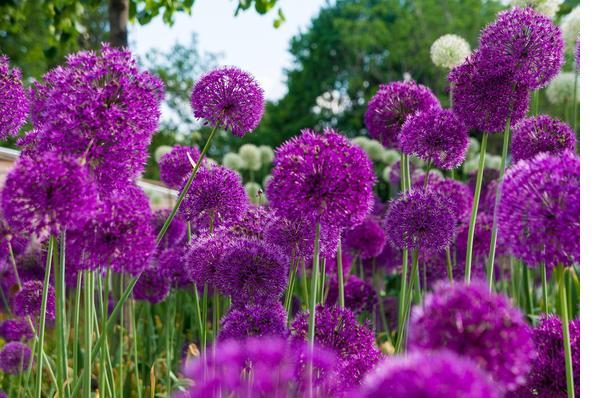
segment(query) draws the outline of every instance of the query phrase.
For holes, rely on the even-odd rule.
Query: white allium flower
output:
[[[574,93],[576,94],[576,100],[579,101],[579,86],[578,81],[576,90],[575,91],[576,75],[572,72],[561,72],[552,80],[546,89],[546,96],[551,103],[557,105],[563,105],[572,102]]]
[[[471,159],[478,156],[479,154],[480,149],[480,145],[479,141],[475,138],[471,137],[469,137],[469,144],[466,156],[466,159]]]
[[[274,153],[273,149],[269,146],[265,145],[262,145],[258,147],[260,154],[262,164],[266,165],[271,163],[272,162],[274,157]]]
[[[370,140],[370,139],[364,136],[359,136],[354,138],[350,141],[354,144],[357,145],[362,148],[365,149],[365,147]]]
[[[172,146],[163,145],[158,147],[157,147],[154,153],[154,157],[156,162],[159,162],[163,155],[164,155],[170,152],[173,148]]]
[[[386,164],[390,165],[394,163],[400,159],[401,158],[401,154],[397,151],[392,149],[388,150],[385,150],[382,157],[382,161]]]
[[[225,154],[222,160],[222,164],[223,166],[233,170],[240,170],[244,168],[245,168],[244,160],[236,153],[228,153],[226,154]]]
[[[244,185],[245,190],[250,199],[253,204],[259,204],[260,201],[259,192],[262,196],[262,191],[261,187],[258,183],[254,182],[249,182]]]
[[[485,167],[491,169],[500,170],[501,162],[501,157],[496,155],[490,155],[488,154],[485,159]]]
[[[561,28],[566,46],[566,52],[570,52],[575,44],[580,32],[580,7],[578,6],[573,8],[571,12],[562,18],[561,24]]]
[[[261,156],[258,147],[252,144],[245,144],[240,147],[238,152],[244,162],[245,168],[252,171],[256,171],[260,169],[262,164],[261,163]]]
[[[274,177],[270,174],[269,174],[264,177],[262,182],[263,187],[267,188],[269,183],[270,183],[273,178]]]
[[[437,66],[443,67],[449,69],[459,65],[470,55],[471,51],[469,43],[463,38],[454,34],[447,34],[438,38],[432,45],[430,50],[432,62]]]
[[[383,169],[382,174],[382,178],[385,182],[389,183],[390,182],[391,166],[387,166]]]
[[[477,173],[479,160],[477,158],[473,158],[473,159],[468,160],[463,163],[463,172],[466,174],[472,174]]]
[[[381,143],[379,141],[375,140],[369,140],[369,141],[363,148],[369,157],[373,162],[378,161],[382,160],[382,159],[385,149]]]
[[[550,18],[554,18],[562,2],[562,0],[513,0],[512,3],[515,7],[525,8],[530,7],[537,12],[547,16]]]

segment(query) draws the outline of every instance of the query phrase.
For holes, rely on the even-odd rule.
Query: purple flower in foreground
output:
[[[14,296],[12,305],[14,314],[21,317],[31,316],[34,317],[40,315],[42,303],[44,284],[40,281],[30,281],[23,283],[22,287]],[[53,286],[48,286],[48,291],[46,313],[46,319],[53,320],[55,317],[55,292]]]
[[[17,231],[32,233],[45,237],[48,233],[56,235],[63,229],[80,228],[93,214],[97,205],[97,197],[95,185],[88,176],[87,170],[74,158],[62,158],[54,153],[47,153],[36,158],[25,157],[21,156],[7,177],[2,194],[2,206],[4,214],[9,224]]]
[[[500,394],[487,374],[479,369],[474,362],[448,351],[432,352],[423,352],[417,351],[405,357],[399,356],[392,357],[384,361],[373,371],[366,376],[362,387],[354,394],[352,398],[373,398],[392,397],[421,398],[499,398]]]
[[[273,178],[267,187],[267,195],[273,208],[281,215],[291,220],[304,220],[310,223],[319,223],[339,228],[351,227],[361,222],[368,213],[373,203],[373,195],[372,188],[376,180],[372,164],[363,149],[353,144],[345,137],[331,130],[325,130],[322,135],[309,130],[303,130],[300,136],[291,139],[277,149],[272,172]]]
[[[385,232],[378,221],[371,218],[366,218],[362,223],[344,232],[342,239],[345,248],[355,255],[364,259],[378,256],[382,251],[385,244]]]
[[[235,67],[223,67],[207,73],[201,77],[195,85],[191,97],[191,104],[196,118],[202,118],[212,126],[218,126],[230,131],[235,135],[241,137],[257,127],[264,113],[264,98],[263,91],[251,75]]]
[[[482,369],[489,373],[502,391],[514,390],[524,383],[535,353],[530,329],[522,313],[512,305],[508,297],[490,292],[484,283],[474,282],[469,285],[458,283],[439,282],[434,288],[433,292],[426,295],[422,304],[414,309],[409,329],[409,350],[419,349],[434,350],[447,349],[472,360]]]
[[[18,342],[10,342],[3,347],[0,351],[0,370],[11,375],[17,375],[28,369],[32,353],[30,348],[25,344]]]
[[[564,123],[558,119],[554,119],[546,115],[540,115],[524,119],[515,126],[513,133],[511,147],[511,154],[514,162],[535,157],[538,153],[548,152],[553,155],[557,155],[565,151],[575,152],[575,134],[568,124]]]
[[[158,163],[161,180],[170,188],[178,190],[185,184],[193,168],[193,164],[199,160],[201,154],[197,147],[190,147],[179,145],[175,145],[172,150],[161,157]]]
[[[354,275],[349,275],[344,284],[344,295],[345,307],[349,308],[356,314],[360,314],[364,311],[371,311],[376,303],[377,301],[377,293],[370,282],[365,281]],[[339,296],[338,288],[339,288],[337,277],[331,279],[328,293],[326,303],[329,306],[333,306],[337,303]]]
[[[133,298],[137,300],[144,300],[154,304],[161,302],[166,299],[170,291],[170,279],[165,277],[160,269],[156,267],[152,267],[142,272],[133,290]]]
[[[556,156],[541,154],[532,159],[519,162],[507,171],[502,188],[502,194],[498,209],[499,236],[508,247],[514,256],[523,260],[526,265],[536,268],[543,261],[549,268],[561,264],[568,266],[579,261],[580,207],[580,162],[578,157],[570,152]]]
[[[8,342],[13,341],[18,341],[27,340],[32,339],[34,335],[29,325],[25,320],[21,319],[8,319],[0,323],[0,337]]]
[[[468,222],[471,210],[473,198],[473,194],[470,190],[469,186],[462,182],[451,179],[436,178],[437,174],[429,174],[428,187],[427,189],[435,192],[444,198],[444,201],[449,209],[455,216],[459,224],[466,223]],[[413,188],[422,187],[424,180],[421,180],[413,183]]]
[[[27,116],[29,103],[27,95],[22,85],[22,78],[21,71],[17,68],[10,69],[9,60],[7,56],[1,55],[0,61],[0,140],[4,140],[8,137],[17,135]]]
[[[394,82],[381,85],[378,91],[370,100],[364,118],[365,124],[370,135],[381,142],[386,147],[391,148],[396,146],[398,135],[407,117],[412,114],[419,111],[425,111],[430,108],[440,106],[439,101],[428,87],[411,82]]]
[[[445,169],[453,169],[457,167],[464,161],[469,143],[467,129],[463,123],[452,111],[435,107],[424,111],[415,113],[407,117],[398,137],[398,146],[401,151],[407,154],[416,156],[427,162],[431,162],[435,167]]]
[[[287,337],[287,315],[282,305],[278,302],[256,305],[246,305],[233,307],[221,320],[221,327],[218,339],[223,340],[232,339],[243,340],[249,337],[259,337],[268,336]]]

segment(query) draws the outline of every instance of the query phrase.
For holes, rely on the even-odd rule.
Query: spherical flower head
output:
[[[239,148],[238,152],[240,156],[244,162],[244,168],[253,171],[257,171],[262,167],[261,159],[261,155],[260,151],[258,147],[252,144],[244,144]]]
[[[230,169],[238,171],[244,169],[245,165],[244,161],[241,156],[236,153],[228,153],[223,156],[222,163],[222,165],[227,168]]]
[[[188,252],[184,259],[186,272],[189,280],[194,283],[199,287],[203,287],[206,283],[211,286],[215,284],[216,267],[226,249],[232,244],[231,234],[225,229],[218,228],[212,233],[205,233],[198,235],[190,242]]]
[[[454,215],[458,223],[466,223],[470,215],[473,199],[473,195],[468,187],[465,183],[451,179],[440,179],[442,180],[430,182],[429,188],[428,188],[444,197],[449,209]]]
[[[241,137],[257,127],[263,115],[265,106],[263,91],[251,75],[235,67],[223,67],[204,74],[195,84],[191,97],[191,104],[196,118],[201,118],[214,127],[218,126],[230,131],[235,135]]]
[[[143,171],[147,158],[147,148],[158,125],[160,114],[160,104],[164,95],[163,84],[159,78],[147,72],[141,72],[129,51],[103,45],[99,53],[84,51],[69,56],[65,66],[56,67],[45,75],[42,82],[33,84],[31,110],[33,127],[37,131],[32,144],[37,151],[48,149],[71,155],[77,158],[84,157],[95,178],[103,188],[110,190],[125,184]]]
[[[239,218],[245,211],[249,204],[249,199],[243,186],[240,176],[234,171],[221,166],[216,165],[211,167],[204,167],[200,169],[181,205],[181,210],[183,215],[186,220],[191,221],[201,219],[208,219],[212,214],[213,219],[222,222]]]
[[[8,56],[0,55],[0,91],[2,94],[0,97],[0,140],[4,140],[11,136],[16,137],[21,127],[25,122],[28,113],[29,103],[28,97],[22,84],[22,78],[21,71],[17,68],[10,69]]]
[[[448,76],[448,80],[452,84],[451,88],[453,101],[453,111],[469,129],[476,129],[490,133],[501,132],[505,130],[506,123],[509,118],[512,125],[524,117],[527,113],[529,102],[529,93],[526,85],[511,81],[510,75],[498,76],[490,76],[481,65],[481,53],[476,50],[465,62],[451,71]]]
[[[264,238],[267,229],[271,222],[277,218],[269,208],[262,206],[251,205],[240,219],[229,223],[224,227],[232,236],[254,238],[261,240]]]
[[[260,154],[260,158],[262,165],[270,165],[274,158],[274,152],[272,148],[270,146],[266,145],[261,145],[258,147]]]
[[[555,156],[545,153],[527,161],[521,161],[508,170],[502,186],[502,194],[498,208],[498,235],[507,244],[514,256],[523,260],[526,265],[536,268],[543,261],[549,268],[561,264],[568,266],[579,262],[580,250],[580,162],[577,156],[568,152],[561,155]]]
[[[416,351],[405,357],[401,356],[391,357],[383,362],[372,372],[365,379],[363,384],[356,395],[357,398],[404,397],[435,398],[441,397],[450,398],[499,398],[500,394],[487,374],[479,369],[474,362],[449,351],[432,352]]]
[[[165,300],[170,291],[170,279],[165,277],[162,271],[157,267],[151,267],[140,274],[140,276],[133,290],[133,298],[136,300],[143,300],[155,304],[159,303]]]
[[[535,353],[530,329],[522,313],[512,305],[509,298],[500,294],[490,293],[486,283],[473,282],[469,285],[458,283],[440,282],[434,286],[433,292],[426,295],[422,304],[414,309],[409,328],[409,350],[419,349],[434,350],[447,349],[472,360],[483,370],[489,373],[502,391],[511,391],[523,384]]]
[[[331,350],[336,354],[337,380],[337,389],[338,394],[356,387],[368,372],[373,369],[382,356],[376,345],[373,331],[358,322],[350,309],[342,309],[336,306],[332,307],[319,305],[316,309],[315,332],[315,344]],[[293,341],[303,341],[307,338],[309,313],[306,311],[298,315],[291,325],[290,329]]]
[[[92,216],[97,204],[97,196],[95,185],[86,171],[76,159],[68,157],[63,158],[54,153],[47,153],[38,158],[20,157],[15,166],[8,175],[2,193],[2,208],[7,221],[16,231],[36,234],[44,238],[49,234],[58,235],[61,230],[79,228]]]
[[[389,150],[385,150],[382,157],[382,161],[387,165],[391,165],[401,159],[401,155],[398,151],[390,149]]]
[[[170,151],[162,156],[158,162],[161,180],[170,188],[178,190],[186,183],[192,171],[195,162],[199,160],[201,154],[197,147],[190,147],[179,145],[175,145]]]
[[[159,245],[159,249],[162,250],[178,246],[184,242],[186,236],[187,228],[186,222],[181,217],[178,213],[177,213],[171,222],[166,232]],[[151,221],[152,226],[156,235],[158,235],[166,221],[172,209],[165,208],[163,209],[159,209],[152,212]]]
[[[539,13],[544,15],[552,19],[556,14],[559,8],[562,1],[558,0],[512,0],[512,3],[515,7],[526,8],[528,7]]]
[[[443,68],[450,69],[459,65],[471,54],[471,48],[468,42],[460,36],[453,34],[445,34],[437,39],[432,45],[430,51],[432,61],[435,65]]]
[[[364,311],[372,311],[373,307],[377,302],[377,293],[370,282],[365,281],[354,275],[349,275],[344,284],[344,299],[345,307],[351,309],[354,313],[359,315]],[[333,306],[337,303],[339,296],[339,286],[337,278],[331,278],[328,295],[327,296],[326,305]]]
[[[373,203],[373,193],[372,188],[376,180],[372,164],[365,152],[359,147],[354,145],[345,137],[331,130],[325,130],[323,134],[318,134],[310,130],[303,130],[300,136],[291,139],[277,149],[274,161],[273,179],[267,187],[267,196],[272,207],[283,216],[291,220],[305,220],[311,223],[319,223],[339,228],[351,227],[361,222],[368,213]]]
[[[216,265],[216,273],[214,277],[215,284],[221,293],[232,296],[233,304],[252,303],[258,304],[278,300],[287,285],[288,262],[286,258],[276,249],[269,246],[264,242],[252,239],[238,239],[230,244],[224,251]]]
[[[282,305],[278,302],[274,302],[267,305],[246,305],[233,307],[221,320],[221,326],[218,338],[222,340],[232,339],[243,340],[249,337],[259,337],[268,336],[287,337],[287,314]]]
[[[261,187],[258,183],[249,181],[251,182],[247,182],[244,186],[246,193],[252,204],[256,205],[260,203],[262,200],[261,196],[263,192]]]
[[[20,342],[8,342],[0,351],[0,370],[8,374],[17,375],[27,370],[31,359],[31,349],[26,345]]]
[[[468,132],[466,127],[462,122],[452,111],[439,108],[430,108],[429,110],[415,113],[407,117],[398,138],[399,148],[404,153],[418,157],[427,162],[431,162],[435,167],[445,169],[452,169],[457,167],[464,161],[468,145]]]
[[[326,272],[329,277],[337,277],[338,268],[337,261],[337,252],[333,255],[325,258]],[[350,253],[342,251],[342,272],[345,277],[350,273],[352,266],[353,261],[353,257]],[[312,267],[312,258],[310,264]]]
[[[499,13],[495,21],[482,30],[479,50],[481,54],[480,65],[484,72],[493,76],[510,76],[513,82],[533,90],[543,87],[559,72],[564,61],[564,45],[560,29],[554,25],[550,18],[535,11],[531,7],[523,8],[517,8]]]
[[[511,152],[514,163],[520,160],[534,158],[538,153],[548,152],[551,154],[556,155],[566,151],[575,152],[575,134],[569,125],[559,120],[546,115],[540,115],[524,119],[516,125],[512,135]]]
[[[446,199],[435,192],[418,188],[402,194],[391,203],[385,219],[385,226],[387,237],[398,249],[441,250],[449,246],[455,235],[456,217],[450,210]]]
[[[25,320],[21,319],[8,319],[0,323],[0,337],[7,342],[28,340],[33,338],[34,334],[29,325]]]
[[[22,286],[20,290],[14,296],[12,305],[14,314],[21,317],[31,316],[34,317],[40,315],[42,303],[44,284],[40,281],[26,281]],[[53,286],[48,286],[48,291],[46,311],[46,319],[53,320],[55,316],[55,294]]]
[[[563,17],[560,26],[567,49],[572,48],[580,34],[580,6],[578,5],[572,9],[570,13]]]
[[[367,110],[364,117],[365,124],[370,135],[379,141],[385,146],[389,148],[395,147],[397,143],[397,136],[407,116],[418,111],[423,111],[433,107],[440,107],[439,101],[428,87],[411,82],[394,82],[381,85],[378,91],[369,102]]]
[[[187,247],[182,245],[182,246],[167,249],[161,252],[156,260],[156,266],[163,278],[165,278],[169,280],[172,287],[180,288],[188,285],[190,281],[185,267],[186,263],[185,258],[187,251]]]
[[[564,106],[572,103],[574,98],[578,103],[580,99],[579,85],[577,82],[577,75],[572,72],[561,72],[551,81],[546,90],[546,97],[553,105],[562,105]],[[577,83],[577,89],[574,88]]]
[[[366,218],[362,223],[352,228],[345,231],[342,238],[342,241],[347,250],[359,257],[364,259],[378,256],[383,249],[386,239],[385,232],[378,221],[372,218]]]
[[[382,144],[378,141],[374,140],[370,140],[365,144],[364,149],[370,159],[374,162],[381,161],[383,157],[385,149]]]

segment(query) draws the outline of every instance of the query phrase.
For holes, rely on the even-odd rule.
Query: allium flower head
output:
[[[370,159],[374,162],[381,161],[385,150],[383,146],[379,141],[375,140],[369,140],[364,146],[363,148],[367,154]]]
[[[13,341],[17,341],[28,340],[33,338],[34,334],[29,325],[25,320],[21,319],[8,319],[0,323],[0,338],[8,342]]]
[[[244,144],[239,148],[238,152],[240,156],[244,162],[244,168],[253,171],[257,171],[262,167],[261,159],[261,155],[260,151],[256,145],[250,144]]]
[[[17,375],[28,369],[32,353],[30,348],[26,345],[20,342],[10,342],[3,347],[0,351],[0,370],[8,374]]]
[[[515,84],[522,85],[532,90],[538,89],[546,85],[559,72],[564,61],[563,52],[564,46],[560,29],[554,25],[550,18],[535,11],[529,8],[516,8],[499,13],[497,18],[494,22],[483,29],[480,38],[480,67],[488,74],[492,76],[509,76]]]
[[[418,111],[423,111],[433,107],[440,107],[439,101],[428,87],[411,82],[394,82],[387,84],[381,85],[378,91],[369,102],[367,110],[364,117],[365,124],[370,135],[381,142],[385,146],[389,148],[395,147],[397,143],[397,136],[407,116]]]
[[[552,19],[556,14],[560,6],[561,0],[512,0],[512,3],[515,7],[526,8],[528,7],[539,13],[544,15]]]
[[[364,259],[378,256],[381,252],[386,241],[385,232],[378,221],[372,218],[366,218],[362,223],[352,228],[345,231],[342,238],[342,241],[347,250],[355,255]]]
[[[230,169],[238,171],[244,168],[245,168],[244,160],[243,160],[239,154],[235,153],[226,153],[223,157],[222,161],[222,165],[227,168]]]
[[[364,311],[371,311],[373,308],[377,301],[377,293],[370,282],[365,281],[354,275],[349,275],[344,284],[344,297],[345,307],[349,308],[356,314],[360,314]],[[339,288],[337,277],[331,279],[329,290],[326,302],[327,306],[335,306],[339,297],[338,287]]]
[[[22,317],[30,316],[34,317],[40,315],[44,287],[42,281],[28,281],[23,283],[22,287],[15,295],[13,299],[13,311],[15,315]],[[55,316],[55,295],[53,286],[48,286],[48,292],[46,314],[46,319],[53,320]]]
[[[195,117],[203,119],[212,126],[218,126],[230,131],[235,135],[241,137],[257,127],[264,113],[264,98],[263,91],[251,75],[235,67],[223,67],[204,74],[195,84],[191,97],[191,102]]]
[[[572,48],[580,34],[580,6],[578,5],[572,9],[570,13],[563,17],[560,26],[564,39],[566,45],[568,49]]]
[[[240,219],[234,221],[227,224],[224,228],[233,236],[255,238],[261,240],[264,238],[267,229],[271,222],[277,218],[270,209],[264,206],[259,206],[251,205]]]
[[[172,287],[182,288],[190,283],[190,281],[185,266],[186,264],[185,257],[188,250],[187,246],[181,246],[168,249],[163,251],[157,255],[156,266],[161,276],[169,280]]]
[[[562,264],[567,266],[579,262],[580,210],[580,162],[577,156],[569,152],[559,155],[541,154],[528,161],[521,161],[507,171],[502,188],[502,194],[498,209],[498,218],[499,236],[509,247],[513,255],[523,260],[527,266],[536,267],[543,261],[549,268]]]
[[[158,162],[161,180],[170,188],[178,190],[185,184],[193,168],[193,162],[197,162],[200,157],[200,152],[197,147],[190,147],[179,145],[175,145],[170,151],[162,156]]]
[[[405,357],[399,356],[391,357],[380,364],[376,369],[366,376],[363,385],[355,395],[355,398],[405,397],[434,398],[499,398],[500,394],[486,373],[477,368],[476,364],[470,360],[448,351],[432,352],[416,351]]]
[[[189,245],[189,249],[185,259],[185,267],[189,280],[194,283],[199,287],[203,287],[206,284],[213,285],[216,272],[216,267],[226,249],[232,244],[231,236],[227,230],[219,228],[211,234],[207,233],[196,236]]]
[[[418,112],[408,116],[398,136],[399,148],[404,153],[416,156],[425,161],[431,161],[435,167],[446,169],[454,169],[464,161],[468,145],[468,131],[464,124],[452,111],[439,108],[430,108],[429,110]]]
[[[325,130],[322,135],[309,130],[303,130],[301,135],[290,140],[277,149],[274,161],[273,178],[267,187],[267,196],[272,207],[282,215],[292,220],[305,220],[312,223],[319,223],[340,228],[351,227],[361,222],[369,211],[373,202],[372,188],[376,179],[371,161],[360,147],[354,145],[345,137],[331,130]]]
[[[282,306],[278,301],[267,305],[246,305],[233,307],[221,320],[221,326],[218,338],[222,340],[232,339],[243,340],[249,337],[259,337],[268,336],[287,337],[287,314]]]
[[[161,270],[156,266],[145,270],[141,274],[133,290],[133,298],[136,300],[144,300],[154,304],[156,304],[166,299],[170,291],[170,279],[165,277]]]
[[[414,309],[409,328],[409,350],[419,349],[434,350],[447,349],[472,360],[483,370],[489,373],[502,391],[514,390],[524,383],[535,353],[530,329],[521,312],[512,305],[508,297],[490,292],[486,284],[473,281],[470,285],[459,283],[440,282],[435,285],[433,292],[426,295],[422,304]]]
[[[470,214],[473,199],[473,195],[466,184],[456,180],[450,179],[442,179],[438,181],[431,181],[431,175],[428,188],[445,198],[445,202],[449,209],[454,215],[458,223],[466,223]]]
[[[274,158],[274,152],[272,148],[270,146],[266,145],[261,145],[257,148],[259,149],[261,162],[264,165],[270,165]]]
[[[457,218],[450,210],[446,199],[432,190],[415,189],[403,194],[391,203],[385,221],[385,227],[388,239],[399,249],[441,250],[448,247],[454,236]]]
[[[513,162],[517,162],[523,159],[529,159],[535,157],[538,153],[548,152],[554,155],[560,154],[566,150],[574,152],[575,148],[575,134],[568,124],[564,123],[559,120],[546,115],[541,115],[524,119],[515,126],[513,133],[511,147],[511,151]]]
[[[21,71],[17,68],[10,69],[8,56],[0,55],[0,140],[4,140],[8,137],[17,135],[27,116],[29,103],[27,95],[21,81],[22,78]]]
[[[571,72],[561,72],[551,81],[546,90],[546,97],[552,104],[565,106],[573,102],[574,97],[578,103],[580,99],[579,85],[577,82],[577,77],[575,73]],[[575,84],[577,84],[577,88],[575,90]]]
[[[208,219],[212,214],[215,220],[220,222],[237,219],[244,213],[249,204],[249,199],[242,185],[241,178],[237,173],[222,166],[214,165],[214,166],[201,168],[192,183],[188,192],[181,205],[181,210],[186,220],[190,221],[202,219]]]
[[[251,181],[244,184],[244,188],[248,197],[252,204],[257,205],[263,200],[261,197],[263,194],[261,186],[257,183]]]
[[[7,177],[2,194],[2,206],[4,214],[8,222],[15,230],[45,236],[49,234],[58,234],[61,230],[81,227],[92,215],[97,205],[97,196],[94,183],[90,179],[87,172],[75,158],[62,158],[54,153],[47,153],[38,158],[20,157],[16,164]]]
[[[445,34],[437,39],[432,45],[430,51],[432,62],[437,66],[450,69],[459,65],[471,54],[471,48],[468,42],[460,36],[453,34]]]
[[[186,231],[187,227],[185,222],[178,213],[177,213],[172,220],[166,233],[160,243],[160,248],[161,250],[178,246],[178,245],[182,244],[186,236]],[[155,234],[158,235],[169,215],[171,210],[167,208],[159,209],[152,212],[151,221]]]

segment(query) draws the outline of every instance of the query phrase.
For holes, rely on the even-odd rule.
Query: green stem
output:
[[[339,305],[342,310],[345,306],[344,280],[343,269],[342,248],[341,241],[341,237],[338,241],[337,250],[337,268],[338,290],[338,295]]]
[[[450,250],[449,246],[447,249],[446,247],[446,253],[447,273],[448,279],[452,284],[453,282],[453,268]]]
[[[533,302],[531,292],[530,275],[530,271],[528,267],[522,262],[523,276],[523,283],[525,298],[527,315],[531,315],[534,313],[533,306]]]
[[[573,130],[577,135],[578,123],[578,103],[577,99],[578,83],[578,73],[576,73],[575,76],[574,80],[573,97],[573,103],[572,108],[573,116],[572,114],[573,120],[572,124]]]
[[[44,350],[43,351],[44,343],[45,327],[47,307],[47,303],[53,254],[55,247],[55,239],[53,235],[50,235],[47,254],[45,271],[44,284],[42,296],[42,302],[40,311],[39,330],[38,334],[39,338],[39,343],[37,347],[37,356],[38,360],[35,389],[37,398],[41,398],[42,390],[43,362],[42,358]]]
[[[84,314],[85,319],[84,324],[84,387],[84,398],[90,398],[92,395],[92,364],[94,360],[93,357],[92,343],[93,323],[93,287],[94,281],[92,271],[86,269],[84,277],[84,305],[85,309]],[[77,395],[77,383],[73,389],[73,395]]]
[[[139,368],[138,370],[139,364],[138,358],[137,341],[137,329],[135,309],[135,301],[130,302],[130,314],[132,325],[133,348],[134,350],[134,363],[135,383],[138,395],[138,397],[142,397],[141,381],[139,377]]]
[[[472,256],[473,250],[475,225],[478,210],[485,164],[485,160],[488,137],[488,133],[485,132],[482,139],[480,151],[480,155],[476,180],[476,184],[472,208],[468,232],[467,247],[465,265],[465,280],[468,285],[471,279]]]
[[[308,307],[309,300],[308,285],[308,278],[306,270],[305,259],[301,259],[302,269],[302,286],[303,298],[303,302],[306,307]]]
[[[397,332],[395,346],[395,351],[396,353],[400,352],[402,339],[402,328],[401,321],[403,318],[403,312],[406,305],[406,298],[408,295],[407,288],[408,290],[408,250],[404,249],[402,252],[403,257],[401,287],[399,292],[398,303],[397,328]]]
[[[58,326],[55,331],[58,335],[58,353],[57,382],[59,387],[58,394],[59,398],[65,397],[65,380],[67,376],[67,351],[65,334],[68,329],[66,323],[65,287],[65,267],[66,255],[65,251],[66,239],[66,234],[64,230],[60,234],[60,254],[55,251],[53,253],[54,261],[57,265],[54,270],[55,274],[56,310],[56,325]]]
[[[81,295],[82,281],[83,277],[80,271],[77,276],[77,282],[74,311],[74,318],[73,322],[74,328],[73,355],[73,360],[72,364],[73,368],[72,373],[74,378],[78,376],[79,355],[80,351],[79,346],[79,325],[80,313]]]
[[[565,285],[565,269],[561,264],[558,268],[559,276],[559,293],[562,325],[563,331],[563,339],[565,363],[565,368],[567,383],[568,398],[575,398],[572,357],[570,342],[569,320],[567,306],[567,299]]]
[[[289,276],[288,281],[288,287],[286,293],[284,304],[285,304],[285,309],[287,316],[288,324],[291,317],[291,306],[292,300],[295,284],[295,280],[297,272],[298,260],[294,258],[294,255],[292,255],[292,260],[291,260]]]
[[[409,286],[406,295],[404,303],[405,305],[402,311],[402,317],[400,318],[401,344],[404,351],[405,348],[407,327],[412,300],[411,299],[413,290],[418,280],[419,271],[418,262],[418,257],[419,253],[417,249],[415,249],[412,256],[411,275]]]
[[[314,250],[313,259],[313,269],[311,277],[311,285],[309,309],[310,314],[308,335],[309,347],[311,357],[309,360],[308,368],[309,386],[309,396],[312,396],[312,375],[313,371],[312,366],[312,353],[314,346],[315,330],[316,310],[317,290],[319,278],[319,262],[320,240],[320,235],[321,227],[320,223],[316,223],[315,230],[315,234],[313,250]]]
[[[547,274],[545,263],[541,263],[540,266],[540,272],[542,283],[543,305],[543,312],[547,314],[549,313],[548,298]]]

